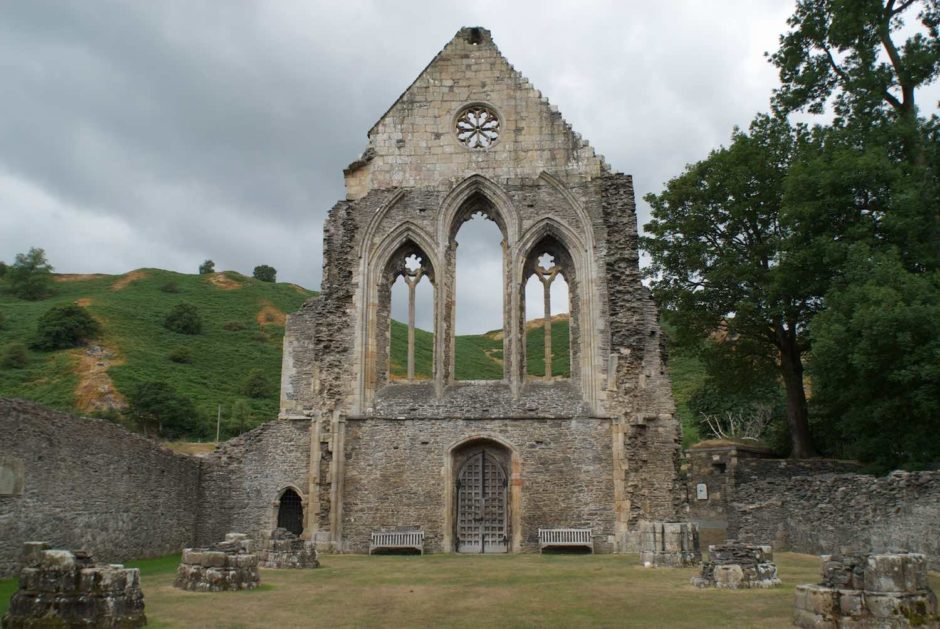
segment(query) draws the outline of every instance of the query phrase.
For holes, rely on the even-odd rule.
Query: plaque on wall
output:
[[[696,486],[696,494],[698,500],[708,500],[708,489],[706,483],[698,483]]]

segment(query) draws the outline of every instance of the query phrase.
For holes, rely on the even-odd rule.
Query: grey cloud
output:
[[[193,272],[206,256],[218,266],[247,272],[262,262],[277,267],[280,279],[316,288],[321,278],[322,222],[332,203],[344,196],[341,171],[365,147],[365,133],[461,25],[480,24],[489,27],[505,56],[558,106],[575,129],[587,137],[617,170],[634,174],[638,196],[659,189],[663,182],[728,138],[733,125],[745,126],[756,112],[765,109],[776,75],[760,54],[774,48],[793,4],[786,0],[705,4],[689,1],[671,3],[436,1],[384,3],[355,0],[343,3],[309,2],[13,2],[0,4],[0,177],[0,260],[34,245],[44,246],[58,269],[70,272],[121,272],[144,265]],[[459,280],[458,329],[499,327],[500,309],[483,283]],[[479,270],[498,268],[498,260],[480,260]],[[472,249],[478,241],[467,235],[464,250]],[[647,207],[640,203],[640,222],[647,220]]]

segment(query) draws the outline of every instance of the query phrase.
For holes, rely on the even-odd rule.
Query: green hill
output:
[[[102,324],[103,334],[88,348],[47,352],[30,351],[25,369],[0,368],[0,395],[31,399],[62,410],[107,415],[108,406],[122,406],[124,396],[139,382],[162,380],[193,401],[201,417],[192,431],[194,436],[214,436],[217,409],[221,404],[223,421],[229,418],[234,401],[243,399],[251,415],[241,426],[225,425],[227,435],[276,416],[284,318],[315,293],[295,285],[266,283],[232,272],[203,275],[189,275],[154,269],[141,269],[122,276],[100,275],[55,275],[55,295],[42,301],[24,301],[0,291],[0,309],[5,321],[0,330],[0,347],[12,342],[30,343],[40,315],[57,304],[79,303]],[[164,316],[180,301],[195,304],[204,323],[200,335],[182,335],[163,328]],[[269,394],[261,398],[248,398],[241,393],[243,383],[252,368],[267,374]],[[181,346],[190,349],[190,363],[171,362],[169,354]]]
[[[138,383],[163,380],[194,402],[199,415],[191,432],[191,437],[214,437],[216,413],[221,405],[223,437],[233,435],[276,416],[284,317],[316,293],[295,285],[267,283],[232,272],[196,276],[155,269],[142,269],[123,275],[55,275],[55,295],[42,301],[23,301],[0,289],[0,348],[14,342],[29,344],[35,333],[38,317],[55,305],[79,303],[102,324],[103,334],[90,347],[50,352],[30,351],[25,368],[0,368],[0,396],[31,399],[65,411],[108,416],[119,415],[109,407],[122,408],[125,397]],[[456,376],[459,381],[502,378],[502,341],[499,332],[456,337]],[[703,375],[697,359],[674,354],[671,358],[671,373],[680,416],[686,428],[687,442],[696,438],[684,403]],[[190,336],[171,332],[162,326],[168,310],[182,301],[195,304],[203,321],[202,334]],[[564,377],[570,375],[568,321],[564,317],[553,320],[553,375]],[[393,380],[406,377],[407,326],[393,320],[391,332],[390,365]],[[539,322],[530,322],[527,333],[528,374],[535,376],[544,375],[544,331]],[[416,378],[429,379],[432,373],[433,333],[418,329],[415,334]],[[267,376],[268,394],[258,399],[245,396],[241,389],[248,374],[255,368]],[[232,420],[232,406],[240,399],[251,414],[246,420]],[[174,362],[169,358],[172,351],[188,347],[192,362]]]

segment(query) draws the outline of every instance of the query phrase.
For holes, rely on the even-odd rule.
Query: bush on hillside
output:
[[[15,342],[6,345],[0,355],[0,367],[11,369],[19,369],[25,367],[28,362],[28,354],[26,346],[21,343]]]
[[[169,352],[168,357],[172,362],[183,364],[188,364],[192,362],[192,352],[188,347],[182,346],[174,349]]]
[[[127,415],[136,421],[139,427],[148,434],[170,439],[180,438],[193,431],[199,424],[198,412],[190,399],[177,393],[168,383],[161,381],[140,383],[132,389],[128,397]]]
[[[266,282],[276,282],[276,269],[268,265],[259,265],[254,268],[253,273],[253,278]]]
[[[32,344],[35,349],[44,350],[51,350],[62,349],[80,346],[99,335],[101,330],[100,326],[85,309],[74,304],[55,306],[46,312],[38,319],[36,336]]]
[[[172,331],[183,334],[195,335],[201,333],[202,329],[202,320],[195,305],[183,302],[176,305],[167,315],[164,321],[164,327]]]
[[[0,312],[0,329],[3,329],[6,323],[6,318],[5,314],[1,311]]]
[[[215,268],[214,263],[211,259],[206,259],[199,267],[199,274],[210,274],[215,272]]]
[[[0,278],[3,278],[6,274],[8,269],[8,265],[3,261],[0,261]]]
[[[245,396],[253,398],[262,398],[270,396],[273,390],[264,373],[258,369],[253,369],[248,375],[242,386],[242,392]]]
[[[160,289],[162,292],[174,294],[180,292],[178,285],[175,281],[170,281],[162,285]]]
[[[40,248],[32,248],[25,254],[17,254],[13,265],[5,272],[9,280],[9,286],[14,295],[20,298],[33,301],[42,299],[52,294],[52,274],[53,268],[46,259],[44,250]]]
[[[226,322],[222,326],[224,330],[229,331],[240,331],[246,329],[246,325],[240,321],[235,320],[231,320]]]

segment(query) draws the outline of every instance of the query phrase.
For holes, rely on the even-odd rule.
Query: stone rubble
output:
[[[709,560],[703,563],[701,575],[692,578],[691,583],[699,588],[712,587],[728,589],[769,588],[781,584],[773,558],[771,547],[766,545],[752,545],[730,540],[723,544],[709,546]]]
[[[52,549],[46,542],[26,542],[19,577],[19,588],[10,599],[10,607],[0,623],[6,629],[45,627],[74,627],[129,628],[147,625],[138,569],[125,569],[121,564],[98,564],[87,552]]]
[[[302,539],[293,533],[283,528],[277,528],[272,531],[270,536],[259,553],[259,567],[276,569],[291,568],[319,568],[318,554],[313,541]]]
[[[690,523],[668,522],[642,522],[639,527],[640,555],[641,563],[646,567],[688,567],[698,565],[701,561],[701,553],[697,525]]]
[[[227,533],[224,541],[205,548],[188,548],[183,550],[181,563],[178,568],[174,587],[190,591],[231,591],[247,589],[253,589],[259,585],[258,556],[252,552],[252,545],[246,534],[234,533]]]
[[[829,628],[887,628],[926,627],[935,629],[940,627],[937,611],[937,598],[927,582],[927,563],[925,555],[913,553],[823,556],[822,580],[820,584],[797,585],[795,599],[795,624],[806,629]]]

